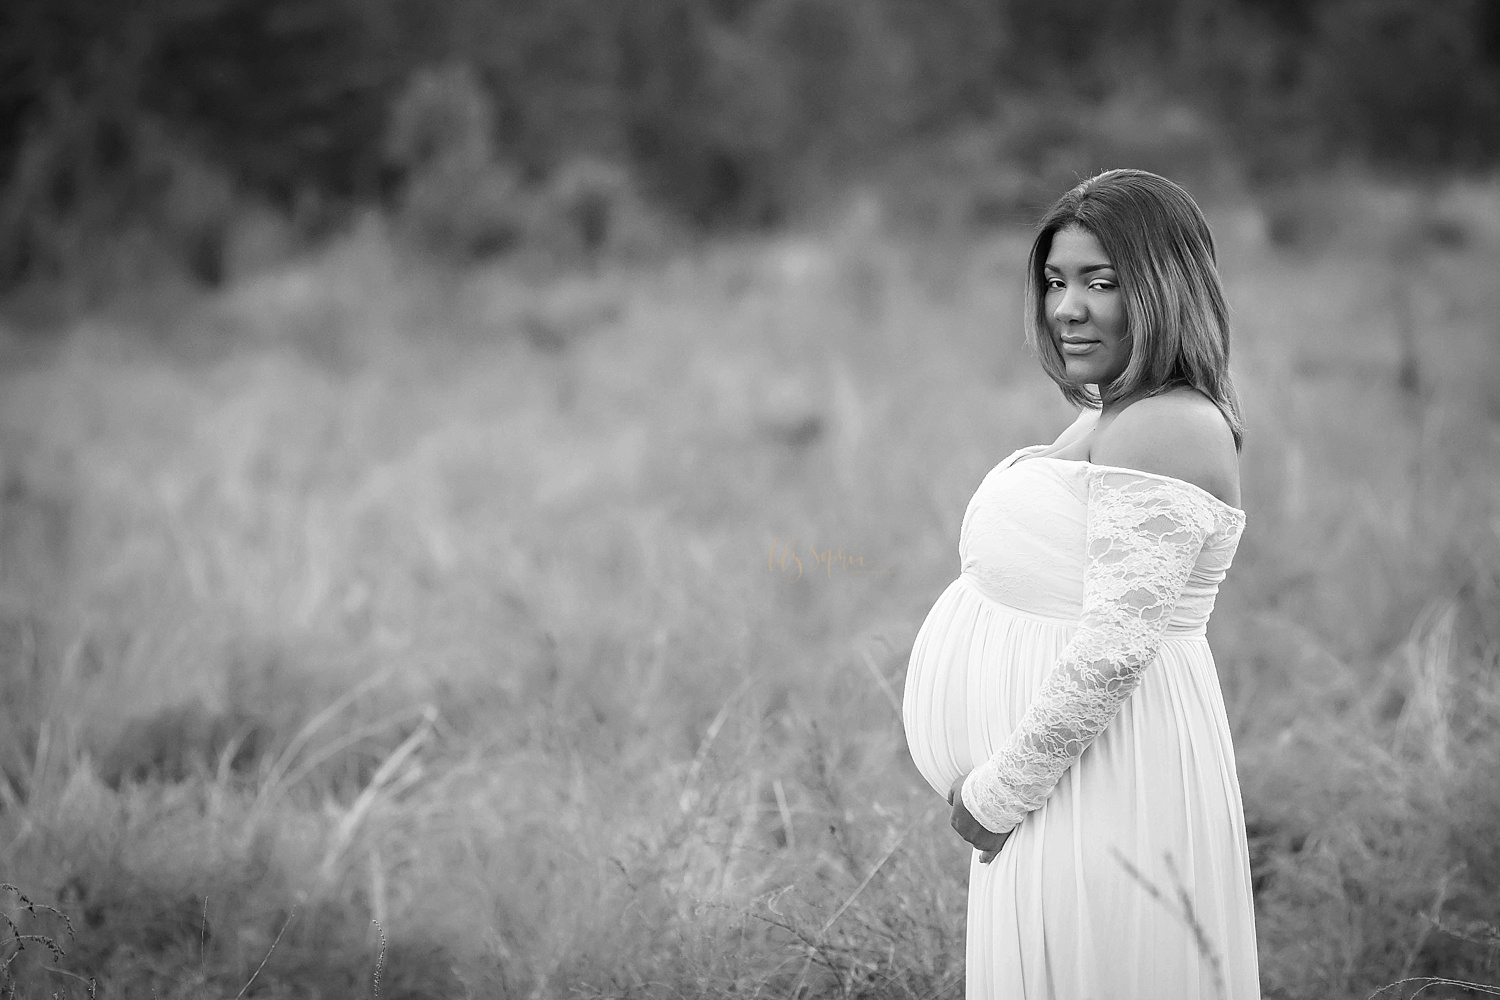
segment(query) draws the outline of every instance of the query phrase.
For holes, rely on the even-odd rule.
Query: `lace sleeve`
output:
[[[963,802],[974,817],[991,832],[1007,832],[1045,801],[1059,779],[1107,725],[1136,686],[1145,667],[1155,658],[1162,636],[1202,546],[1215,526],[1215,514],[1207,499],[1175,480],[1096,468],[1088,475],[1086,567],[1082,613],[1078,628],[1014,731],[992,756],[969,774],[962,787]]]

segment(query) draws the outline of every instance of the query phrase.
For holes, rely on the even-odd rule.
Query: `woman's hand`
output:
[[[981,852],[980,861],[985,864],[991,863],[998,854],[1012,831],[1000,834],[993,833],[984,827],[967,809],[962,800],[961,789],[967,775],[960,775],[953,784],[948,795],[948,802],[953,808],[950,822],[955,831],[967,842]]]

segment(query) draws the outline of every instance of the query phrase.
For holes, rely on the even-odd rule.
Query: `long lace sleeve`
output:
[[[1009,831],[1046,800],[1060,778],[1106,726],[1138,684],[1142,671],[1155,658],[1161,639],[1204,542],[1214,529],[1216,515],[1207,497],[1179,481],[1096,467],[1088,475],[1086,567],[1082,612],[1078,628],[1015,729],[989,760],[972,770],[962,786],[963,803],[981,824],[996,834]]]

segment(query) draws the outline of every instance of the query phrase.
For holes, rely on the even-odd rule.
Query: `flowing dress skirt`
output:
[[[990,865],[971,859],[967,932],[967,997],[999,1000],[1259,1000],[1254,917],[1243,810],[1226,713],[1212,655],[1204,634],[1169,633],[1135,692],[1041,807],[1022,822]],[[945,798],[954,780],[986,759],[1018,722],[1076,628],[1070,621],[1033,615],[995,602],[962,575],[941,594],[916,637],[906,682],[904,716],[912,758],[934,790]]]

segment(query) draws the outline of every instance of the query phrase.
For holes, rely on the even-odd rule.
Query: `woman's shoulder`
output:
[[[1091,459],[1093,463],[1169,477],[1194,484],[1231,506],[1239,506],[1239,467],[1232,429],[1215,403],[1197,390],[1184,388],[1137,400],[1122,409],[1100,432],[1093,444]]]

